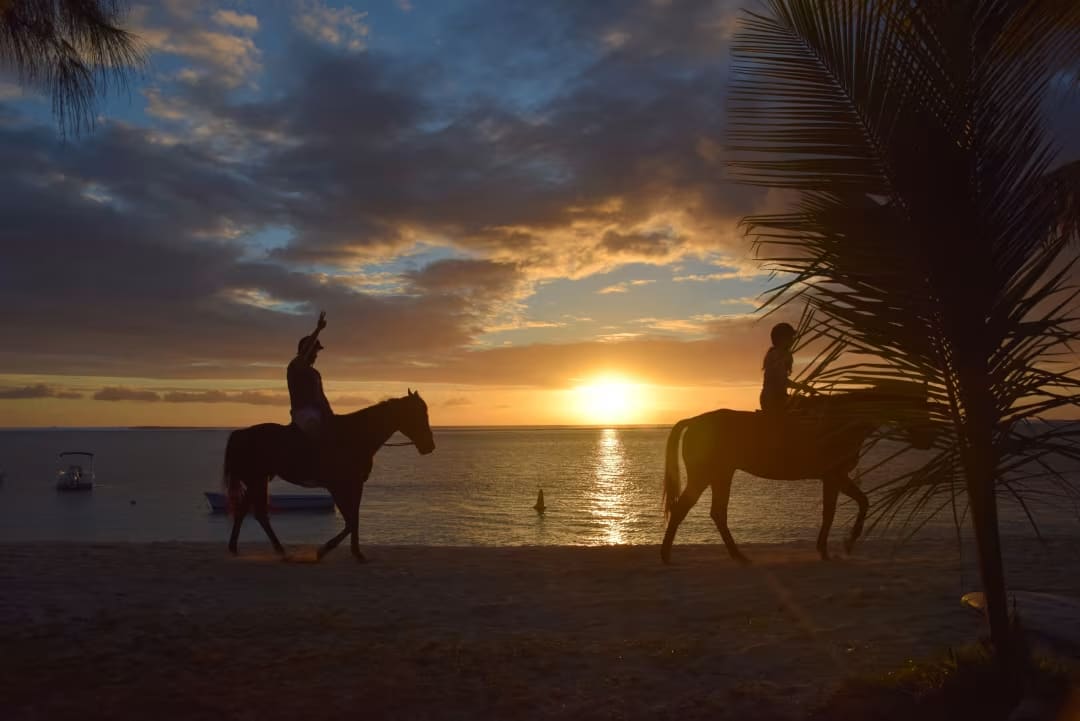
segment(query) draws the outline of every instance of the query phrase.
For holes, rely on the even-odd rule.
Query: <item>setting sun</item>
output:
[[[583,421],[590,424],[623,424],[640,422],[646,404],[645,393],[640,385],[619,377],[603,376],[589,381],[575,388],[573,393],[575,402],[576,411]]]

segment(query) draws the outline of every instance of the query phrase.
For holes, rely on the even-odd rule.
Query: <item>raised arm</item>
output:
[[[321,311],[319,316],[315,331],[308,338],[308,342],[298,355],[306,363],[310,365],[312,363],[317,339],[320,332],[326,326],[325,315],[325,311]]]

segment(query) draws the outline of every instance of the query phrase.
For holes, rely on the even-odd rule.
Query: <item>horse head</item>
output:
[[[398,430],[416,445],[419,454],[426,455],[435,450],[435,444],[429,423],[427,405],[418,392],[409,389],[407,397],[399,398],[397,405],[400,410],[398,414]]]

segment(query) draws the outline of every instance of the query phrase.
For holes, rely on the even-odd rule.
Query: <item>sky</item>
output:
[[[732,182],[725,171],[725,101],[738,0],[384,0],[346,3],[341,0],[166,0],[132,6],[126,23],[144,42],[151,63],[127,90],[104,100],[93,131],[77,138],[61,138],[45,98],[0,74],[0,331],[0,426],[234,426],[289,419],[284,369],[321,309],[328,313],[318,365],[334,410],[343,413],[417,388],[428,403],[432,425],[664,424],[718,407],[755,409],[770,326],[784,317],[757,312],[764,292],[778,282],[759,263],[737,223],[742,216],[778,207],[776,196]]]

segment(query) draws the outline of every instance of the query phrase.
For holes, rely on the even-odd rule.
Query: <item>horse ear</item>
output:
[[[408,392],[408,396],[411,397],[416,395],[416,393],[410,388],[407,389]]]

